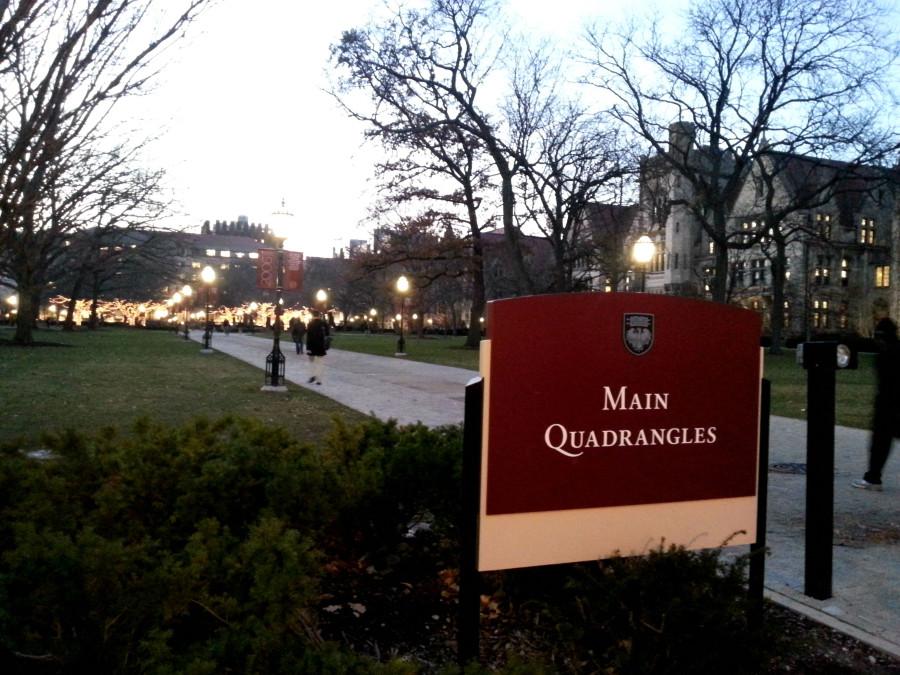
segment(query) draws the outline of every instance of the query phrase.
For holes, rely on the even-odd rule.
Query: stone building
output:
[[[766,329],[771,329],[772,304],[775,293],[773,274],[779,274],[779,251],[783,256],[783,306],[784,336],[793,337],[827,333],[856,333],[869,336],[876,319],[884,315],[900,318],[900,182],[897,171],[773,152],[764,165],[755,165],[741,181],[740,195],[730,210],[728,225],[729,257],[728,301],[762,312]],[[646,291],[708,298],[716,246],[687,204],[697,203],[690,182],[667,168],[662,157],[649,157],[642,164],[639,201],[631,229],[630,243],[645,233],[656,242],[656,257],[644,271],[636,269],[616,288],[634,289],[639,274],[646,274]],[[690,123],[676,123],[670,127],[669,147],[671,152],[695,153],[703,160]],[[777,229],[766,218],[781,218]],[[772,196],[769,208],[765,207],[767,194]]]

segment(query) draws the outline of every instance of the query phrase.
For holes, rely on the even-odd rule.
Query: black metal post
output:
[[[459,613],[458,622],[458,664],[463,667],[468,663],[479,658],[480,645],[480,607],[481,581],[478,569],[478,522],[480,511],[482,423],[482,407],[484,392],[484,381],[481,377],[473,379],[467,384],[465,394],[461,508],[460,537]]]
[[[806,502],[805,594],[820,600],[832,598],[834,471],[835,382],[837,342],[808,342],[803,344],[803,364],[808,374],[807,409],[807,479]]]
[[[764,378],[761,383],[759,442],[759,459],[758,466],[756,542],[751,544],[748,585],[748,593],[750,602],[749,615],[749,625],[754,628],[760,628],[762,624],[763,599],[765,574],[768,478],[771,389],[771,382]]]
[[[397,355],[405,355],[405,346],[404,331],[403,320],[405,309],[406,296],[404,294],[401,298],[400,327],[399,338],[397,344]]]
[[[212,326],[210,319],[210,304],[209,299],[210,291],[209,284],[207,284],[205,290],[205,329],[203,339],[203,350],[211,350]]]
[[[189,330],[188,326],[189,316],[189,310],[186,299],[185,301],[184,318],[184,334],[183,336],[185,340],[189,340]]]
[[[271,353],[267,356],[265,373],[266,377],[266,387],[284,387],[285,358],[280,349],[280,336],[282,325],[283,308],[282,303],[283,277],[283,240],[279,238],[279,243],[277,252],[276,287],[275,320],[273,330],[273,345]]]

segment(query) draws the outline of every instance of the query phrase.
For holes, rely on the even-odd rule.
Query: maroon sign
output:
[[[756,495],[761,320],[756,313],[720,304],[647,294],[616,293],[539,296],[489,302],[488,310],[490,349],[487,402],[486,515],[494,515],[741,497]]]
[[[277,273],[278,263],[277,250],[264,248],[258,250],[257,269],[257,288],[274,290],[277,286]]]
[[[284,251],[284,258],[285,267],[284,274],[284,290],[301,290],[303,279],[303,253],[291,251]]]

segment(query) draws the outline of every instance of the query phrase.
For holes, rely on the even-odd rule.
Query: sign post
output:
[[[489,339],[482,342],[480,364],[484,392],[480,420],[472,411],[467,387],[466,448],[474,442],[476,426],[480,431],[480,477],[464,467],[465,481],[479,480],[477,528],[464,534],[475,549],[475,573],[464,549],[461,566],[460,662],[477,655],[477,607],[466,609],[479,595],[462,585],[477,584],[477,572],[599,559],[619,554],[642,554],[659,541],[694,549],[758,543],[765,521],[758,510],[764,467],[760,468],[761,418],[761,320],[755,312],[724,305],[669,296],[624,293],[584,294],[524,297],[490,302],[488,308]],[[564,326],[566,331],[547,341],[538,359],[532,337],[547,325]],[[475,612],[475,639],[466,620]],[[759,586],[761,570],[756,569],[753,583]]]

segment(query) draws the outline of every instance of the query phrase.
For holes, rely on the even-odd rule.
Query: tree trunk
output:
[[[479,347],[481,339],[481,319],[484,315],[486,299],[484,268],[483,243],[478,233],[473,231],[472,280],[472,298],[471,317],[465,347],[475,349]]]
[[[34,293],[32,288],[32,284],[17,278],[18,296],[18,301],[16,319],[16,328],[13,340],[15,344],[24,345],[32,345],[34,341],[33,332],[33,319],[34,315],[33,306]]]
[[[80,275],[79,276],[74,283],[67,305],[66,317],[63,324],[63,331],[70,332],[74,330],[74,322],[77,300],[80,294],[83,281]]]
[[[783,240],[776,238],[776,254],[772,262],[772,306],[770,312],[771,343],[769,353],[775,355],[780,354],[783,343],[784,309],[784,292],[786,261],[786,246]]]
[[[508,250],[513,262],[513,268],[517,277],[519,289],[527,294],[535,294],[533,282],[525,264],[519,240],[520,234],[514,222],[514,195],[512,181],[512,174],[508,171],[503,171],[501,176],[502,180],[502,202],[503,224]]]

